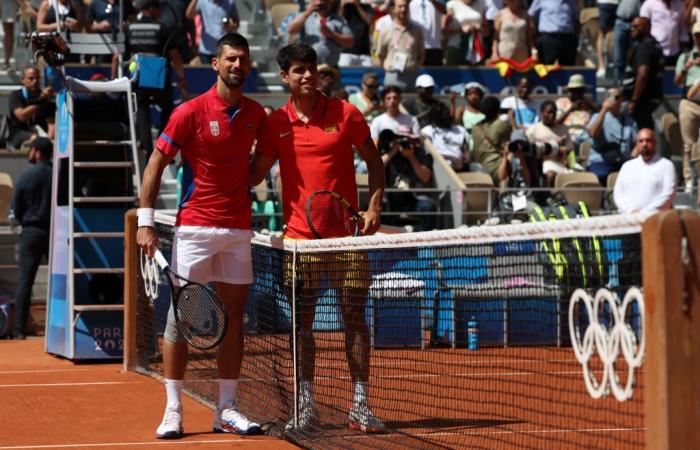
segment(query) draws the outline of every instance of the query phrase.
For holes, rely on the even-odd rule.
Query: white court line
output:
[[[176,441],[172,440],[162,441],[134,442],[100,443],[71,444],[39,445],[13,446],[1,446],[0,450],[42,449],[65,448],[79,448],[83,447],[88,448],[119,446],[145,446],[168,445],[184,445],[203,444],[234,443],[239,445],[246,444],[255,444],[261,442],[281,441],[278,439],[242,439],[197,440],[191,441]]]
[[[47,383],[25,384],[6,384],[0,385],[0,388],[29,387],[56,387],[79,386],[106,385],[129,384],[139,384],[144,382],[142,381],[130,381],[126,382],[86,382],[64,383]]]
[[[513,434],[550,434],[573,433],[592,433],[615,432],[635,432],[646,431],[646,427],[636,428],[598,428],[576,429],[553,429],[531,430],[507,430],[485,431],[476,432],[464,431],[441,432],[425,433],[408,433],[409,436],[441,436],[464,435],[479,436]],[[359,439],[373,437],[377,438],[377,435],[372,436],[366,435],[352,435],[344,437],[350,439]],[[379,435],[380,436],[390,436],[403,437],[407,434],[390,433]]]
[[[110,371],[121,370],[121,367],[110,368],[103,368],[77,369],[54,369],[24,370],[4,371],[0,371],[0,374],[19,374],[42,373],[70,372],[100,371]]]

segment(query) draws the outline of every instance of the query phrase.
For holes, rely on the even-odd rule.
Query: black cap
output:
[[[498,115],[500,111],[500,102],[498,98],[491,96],[485,96],[481,101],[479,107],[481,111],[488,119],[492,119]]]
[[[45,159],[51,159],[53,151],[53,144],[51,140],[45,137],[37,137],[28,144],[28,148],[35,148],[43,155]]]

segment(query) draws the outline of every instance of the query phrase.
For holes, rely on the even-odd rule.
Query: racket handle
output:
[[[156,250],[154,254],[154,258],[159,266],[162,268],[160,269],[165,269],[169,267],[169,264],[163,255],[160,250]]]

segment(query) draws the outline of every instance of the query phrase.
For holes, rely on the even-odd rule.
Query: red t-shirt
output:
[[[357,108],[346,102],[320,94],[314,113],[307,125],[299,119],[291,103],[291,97],[287,104],[270,115],[265,123],[261,136],[256,146],[256,151],[263,155],[279,159],[282,185],[283,213],[287,227],[285,235],[292,238],[303,239],[315,239],[307,223],[305,210],[307,199],[315,192],[321,190],[335,191],[345,198],[357,210],[357,191],[355,179],[353,146],[359,147],[369,136],[369,129],[363,116]]]
[[[249,194],[249,158],[252,145],[259,134],[266,117],[263,107],[252,99],[242,96],[236,109],[219,97],[215,85],[206,93],[181,105],[173,112],[166,127],[154,146],[164,154],[171,157],[181,150],[183,162],[183,197],[178,209],[176,225],[208,226],[226,228],[251,229],[251,202]]]

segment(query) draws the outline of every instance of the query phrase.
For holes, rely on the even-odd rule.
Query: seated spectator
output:
[[[588,87],[582,75],[578,74],[574,74],[569,79],[568,83],[564,89],[568,92],[568,96],[558,98],[556,101],[557,111],[557,122],[564,125],[568,128],[571,139],[575,144],[579,144],[584,141],[590,139],[587,129],[591,116],[600,109],[596,104],[585,96],[585,92]]]
[[[457,94],[454,92],[450,92],[450,98],[451,110],[453,111],[454,119],[457,123],[461,123],[467,132],[470,152],[474,150],[472,131],[473,126],[482,121],[485,117],[480,109],[480,105],[485,93],[485,87],[476,82],[470,82],[465,85],[464,92],[464,96],[466,100],[466,107],[455,108],[455,99]]]
[[[318,89],[323,93],[328,96],[332,95],[337,83],[339,79],[339,72],[335,69],[329,65],[324,63],[325,64],[319,64],[317,68],[319,76]]]
[[[517,95],[512,95],[503,99],[500,106],[502,110],[507,110],[507,115],[502,116],[502,120],[508,121],[513,129],[525,129],[539,121],[538,113],[542,101],[531,98],[532,88],[532,82],[527,78],[521,78],[518,82],[516,88]]]
[[[39,136],[47,136],[53,139],[54,133],[54,123],[55,109],[53,88],[49,87],[42,89],[39,68],[29,65],[22,74],[22,88],[11,93],[9,100],[9,116],[10,136],[8,142],[13,148],[20,148],[23,143],[34,139]]]
[[[379,134],[386,129],[390,129],[395,133],[415,135],[419,135],[420,129],[418,122],[412,115],[406,114],[400,112],[401,96],[401,89],[395,86],[387,86],[382,93],[382,100],[383,106],[386,112],[373,119],[370,125],[371,136],[377,146],[378,144]]]
[[[81,2],[74,2],[71,0],[59,0],[55,3],[49,0],[43,0],[39,8],[37,15],[37,31],[42,32],[56,31],[58,28],[58,24],[60,24],[60,29],[67,29],[71,31],[79,31],[81,27],[80,19],[83,15]],[[54,8],[54,4],[57,4],[58,12],[58,16]]]
[[[391,26],[384,26],[378,36],[375,48],[377,61],[385,70],[384,85],[392,85],[397,86],[404,90],[411,90],[415,84],[419,69],[424,65],[425,51],[423,36],[421,28],[410,20],[408,0],[395,0],[393,11],[393,18]]]
[[[501,9],[496,15],[493,23],[494,29],[491,60],[497,60],[502,57],[511,59],[518,62],[524,61],[531,56],[537,58],[538,54],[535,44],[535,26],[533,20],[528,16],[523,4],[523,0],[505,0],[505,8]]]
[[[619,170],[623,162],[629,158],[630,150],[634,147],[635,137],[637,133],[637,123],[627,110],[622,108],[623,102],[620,88],[610,88],[607,92],[607,97],[599,113],[594,114],[588,127],[588,131],[593,140],[593,143],[588,160],[587,170],[596,174],[601,185],[605,186],[608,174]]]
[[[510,124],[499,119],[500,109],[498,98],[489,96],[484,98],[481,103],[480,108],[485,116],[484,120],[480,123],[473,126],[472,131],[472,135],[474,143],[474,162],[480,165],[474,168],[491,174],[495,184],[499,183],[498,169],[501,161],[503,150],[507,147],[512,129]]]
[[[312,46],[318,55],[318,64],[324,63],[334,66],[338,65],[341,51],[352,47],[354,43],[352,32],[346,20],[337,13],[337,5],[334,4],[334,0],[311,0],[304,11],[296,16],[288,26],[288,34],[300,33],[301,42]]]
[[[436,151],[444,157],[455,171],[463,171],[467,170],[467,165],[470,161],[470,154],[468,146],[467,134],[464,128],[460,125],[454,125],[452,119],[449,108],[444,104],[440,102],[435,105],[431,111],[431,123],[421,129],[421,136],[431,141]]]
[[[367,67],[372,65],[370,54],[370,32],[374,19],[374,11],[371,5],[362,3],[358,0],[341,0],[341,15],[346,21],[351,32],[354,37],[354,41],[351,47],[343,49],[340,54],[338,64],[341,67],[354,66],[363,66]]]
[[[417,96],[402,103],[407,113],[415,117],[418,121],[421,128],[429,124],[430,120],[430,112],[433,107],[441,101],[433,97],[435,85],[434,80],[429,74],[421,74],[416,80],[415,84]]]
[[[678,86],[682,87],[686,98],[680,100],[678,109],[681,132],[683,143],[683,180],[686,191],[691,193],[693,186],[693,173],[691,162],[691,153],[693,145],[698,141],[700,125],[700,104],[696,98],[688,96],[689,91],[700,79],[700,21],[692,27],[693,32],[694,48],[688,52],[681,54],[676,65],[674,82]]]
[[[207,66],[211,65],[211,61],[216,53],[216,45],[218,41],[224,34],[238,30],[240,20],[235,0],[191,0],[186,10],[186,18],[192,20],[199,14],[201,21],[201,37],[198,50],[199,58],[201,64]]]
[[[485,6],[482,0],[451,0],[446,3],[447,12],[442,18],[442,24],[441,28],[444,35],[448,37],[447,42],[446,65],[450,66],[480,63],[484,56],[482,35],[487,31],[487,24],[484,16]],[[481,46],[481,52],[478,51]]]
[[[638,134],[635,149],[633,153],[634,158],[624,163],[617,178],[614,188],[614,201],[621,213],[650,212],[672,208],[674,198],[676,190],[676,173],[672,162],[656,154],[654,131],[650,129],[641,129]]]
[[[432,156],[421,147],[418,137],[414,135],[397,134],[386,128],[380,134],[378,140],[378,147],[384,163],[386,186],[391,189],[396,189],[400,192],[387,192],[388,212],[405,212],[432,213],[437,212],[437,204],[430,192],[422,192],[416,189],[433,187],[432,167],[433,163]],[[420,230],[431,230],[435,228],[436,221],[434,214],[421,214],[416,218],[420,219]],[[396,216],[386,215],[388,221],[399,224],[401,220],[394,220]]]
[[[571,171],[568,166],[568,154],[573,151],[573,144],[570,139],[567,127],[556,122],[556,107],[554,101],[548,100],[543,102],[540,111],[541,121],[527,129],[526,134],[528,141],[535,144],[549,144],[552,148],[556,148],[559,150],[549,155],[542,156],[542,170],[545,180],[546,187],[553,187],[556,176],[560,173],[567,173]]]
[[[364,73],[362,80],[361,91],[355,93],[349,96],[349,102],[358,108],[365,118],[368,124],[376,117],[381,114],[382,110],[381,102],[378,94],[379,82],[379,78],[376,72],[370,71]]]

